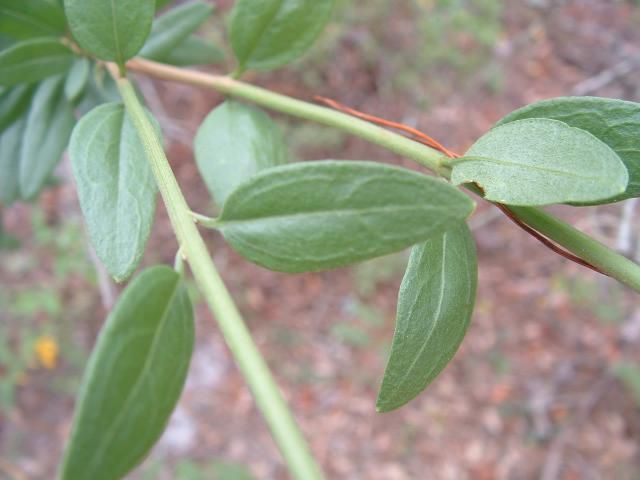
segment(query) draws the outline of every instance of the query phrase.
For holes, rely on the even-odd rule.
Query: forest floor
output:
[[[466,338],[454,360],[424,394],[394,413],[377,414],[374,402],[393,332],[397,291],[407,259],[407,251],[340,270],[304,275],[286,275],[267,271],[244,261],[215,233],[205,233],[213,256],[329,479],[358,480],[463,479],[640,479],[640,312],[636,296],[626,288],[557,256],[481,202],[471,224],[478,243],[480,271],[476,311]],[[443,2],[436,1],[344,0],[315,50],[291,67],[275,73],[249,76],[250,81],[305,100],[321,94],[363,111],[417,127],[460,153],[505,113],[533,101],[560,95],[585,94],[640,101],[640,7],[636,2],[587,0],[502,2],[498,0]],[[70,424],[74,397],[87,356],[113,297],[108,285],[98,292],[99,277],[88,254],[79,210],[66,165],[61,166],[58,183],[34,205],[19,205],[5,210],[5,228],[20,239],[22,248],[0,255],[0,478],[52,479]],[[206,306],[197,301],[197,345],[184,394],[161,441],[131,479],[240,479],[245,469],[258,479],[288,479],[282,460]],[[209,198],[192,160],[191,143],[198,124],[223,97],[211,92],[139,78],[149,104],[164,126],[170,160],[194,210],[212,213]],[[363,141],[320,127],[274,114],[285,133],[294,159],[366,159],[415,166]],[[631,218],[631,234],[620,236],[622,205],[594,209],[556,208],[554,212],[606,243],[633,251],[637,246],[638,221]],[[164,209],[160,206],[144,265],[173,262],[176,246]],[[55,366],[39,364],[33,347],[47,337],[61,348]],[[219,15],[233,2],[219,1]]]

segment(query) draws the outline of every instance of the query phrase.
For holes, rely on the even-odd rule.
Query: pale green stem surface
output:
[[[213,263],[209,253],[195,224],[189,208],[169,164],[160,141],[131,84],[126,78],[119,78],[118,85],[123,101],[137,131],[149,161],[181,249],[203,295],[216,318],[227,344],[252,391],[255,400],[268,424],[293,476],[301,480],[312,480],[324,478],[289,410],[267,365],[256,346],[236,306]]]
[[[449,177],[451,164],[455,161],[438,151],[408,138],[347,114],[299,100],[239,81],[229,77],[176,68],[168,65],[137,58],[127,64],[129,69],[162,79],[213,89],[225,94],[244,99],[279,112],[331,126],[369,141],[402,156],[413,160],[446,178]],[[509,207],[522,220],[568,250],[592,264],[608,275],[640,292],[640,266],[611,250],[604,245],[554,217],[536,208],[524,207]]]

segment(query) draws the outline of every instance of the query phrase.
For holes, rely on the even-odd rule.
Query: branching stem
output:
[[[127,68],[157,78],[216,90],[222,93],[247,100],[273,110],[308,120],[331,126],[369,141],[397,154],[415,161],[448,179],[452,159],[427,140],[423,144],[354,116],[293,98],[242,82],[226,76],[214,75],[173,67],[168,65],[137,58],[128,62]],[[584,261],[592,267],[604,274],[612,277],[640,292],[640,266],[611,250],[604,245],[567,224],[537,208],[525,207],[509,207],[510,211],[521,221]]]

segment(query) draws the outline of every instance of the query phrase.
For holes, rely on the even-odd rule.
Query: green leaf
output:
[[[316,39],[329,21],[335,0],[237,0],[231,15],[230,36],[231,43],[239,64],[239,70],[249,69],[266,70],[273,69],[286,64],[302,55]]]
[[[70,439],[67,445],[60,475],[61,480],[91,479],[96,480],[117,480],[123,477],[142,460],[160,436],[181,394],[194,344],[194,328],[192,307],[185,287],[179,275],[168,267],[161,266],[145,270],[124,291],[102,329],[87,367],[78,400]]]
[[[477,262],[474,240],[467,226],[463,223],[428,241],[413,247],[408,266],[400,288],[398,299],[396,328],[389,358],[377,401],[377,410],[385,412],[398,408],[414,398],[435,379],[453,357],[464,337],[470,321],[475,301],[477,281]]]
[[[138,53],[144,44],[150,32],[155,10],[155,0],[64,0],[65,9],[70,28],[75,38],[81,46],[102,60],[114,61],[121,65]]]
[[[90,62],[87,58],[78,57],[74,62],[67,76],[64,89],[66,98],[71,102],[74,103],[80,98],[86,87],[89,79],[90,67]]]
[[[17,43],[0,53],[0,85],[10,86],[22,83],[35,82],[54,75],[66,72],[73,61],[73,54],[69,49],[57,40],[48,38],[38,38]]]
[[[0,33],[12,38],[21,39],[26,39],[36,37],[52,36],[57,37],[64,34],[66,24],[63,10],[55,3],[44,0],[0,0]]]
[[[191,35],[179,44],[164,58],[160,60],[161,62],[177,66],[204,65],[219,63],[224,60],[224,53],[217,46],[202,38],[194,35]]]
[[[177,7],[170,10],[155,20],[153,24],[150,36],[140,52],[140,56],[154,60],[161,61],[169,55],[173,49],[198,29],[207,19],[213,11],[213,7],[199,0],[196,0],[191,2]]]
[[[401,168],[369,162],[339,161],[321,161],[294,164],[271,168],[260,173],[241,185],[228,197],[219,220],[219,227],[225,238],[237,252],[249,260],[272,270],[291,272],[313,271],[338,267],[401,250],[443,232],[467,217],[473,211],[473,202],[465,195],[443,181]]]
[[[16,121],[0,133],[0,173],[0,203],[6,205],[10,205],[20,197],[19,177],[20,154],[22,147],[23,134],[26,122],[26,117],[22,117]]]
[[[28,115],[23,140],[23,144],[20,160],[20,191],[23,199],[32,199],[37,195],[58,163],[68,143],[71,132],[75,123],[75,118],[71,106],[64,95],[64,78],[60,76],[44,80],[36,89]]]
[[[29,85],[18,85],[8,89],[0,94],[0,132],[1,132],[19,118],[26,110],[30,103],[33,92],[33,86]]]
[[[138,135],[122,104],[111,103],[99,106],[83,117],[77,125],[72,135],[69,150],[81,208],[83,212],[91,242],[98,256],[110,274],[119,282],[128,278],[137,266],[143,254],[153,222],[155,209],[155,199],[157,188]]]
[[[586,130],[603,142],[616,152],[624,163],[629,173],[629,182],[626,190],[623,194],[607,200],[607,203],[640,196],[640,103],[605,98],[593,97],[561,97],[535,103],[514,111],[499,121],[498,126],[518,120],[530,118],[549,118],[564,122],[570,126]]]
[[[484,190],[486,199],[507,204],[525,206],[572,202],[589,202],[609,198],[619,194],[626,189],[628,178],[626,169],[620,158],[611,148],[586,131],[571,127],[560,121],[548,119],[526,119],[513,122],[494,128],[480,138],[453,167],[451,177],[453,184],[476,183]]]
[[[288,158],[287,149],[280,131],[264,111],[230,99],[216,108],[207,116],[199,129],[195,139],[194,149],[198,168],[211,194],[218,205],[222,206],[230,193],[239,185],[253,176],[258,172],[267,168],[286,163]]]

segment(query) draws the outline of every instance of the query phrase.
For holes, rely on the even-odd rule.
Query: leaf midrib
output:
[[[111,19],[114,41],[114,45],[116,52],[116,58],[119,63],[123,63],[124,59],[120,47],[119,37],[117,28],[116,19],[117,9],[115,4],[115,0],[110,0],[111,14]]]
[[[123,414],[127,412],[131,399],[136,397],[143,379],[145,379],[150,368],[151,359],[154,358],[158,340],[164,327],[170,309],[174,299],[179,291],[179,279],[175,279],[173,291],[162,313],[161,319],[153,335],[154,337],[143,367],[138,376],[133,387],[129,392],[122,408],[106,431],[103,438],[106,438],[106,441],[101,442],[101,446],[94,455],[91,463],[89,471],[94,471],[94,466],[100,459],[106,447],[110,442],[117,430],[116,428],[123,418]]]
[[[481,156],[469,155],[470,158],[460,161],[458,165],[463,165],[473,163],[479,160],[496,165],[502,165],[528,169],[539,170],[548,173],[552,173],[558,175],[567,176],[587,180],[601,180],[602,175],[593,176],[595,177],[579,175],[571,171],[560,170],[527,163],[520,163],[491,157]],[[611,182],[601,181],[601,183],[607,185]],[[456,166],[454,165],[454,171]]]
[[[441,267],[440,280],[440,287],[437,307],[433,317],[435,319],[426,335],[423,343],[410,365],[401,379],[398,383],[398,385],[404,384],[406,380],[412,373],[417,363],[421,358],[427,346],[431,343],[431,339],[435,330],[441,321],[440,317],[444,300],[444,295],[446,284],[445,280],[446,276],[446,261],[447,257],[446,253],[447,243],[447,233],[443,234],[442,247],[442,251],[440,269]]]
[[[261,27],[257,31],[252,40],[247,51],[245,58],[241,63],[241,67],[244,68],[257,48],[263,35],[267,31],[270,26],[272,21],[276,18],[280,11],[283,5],[284,0],[279,0],[277,7],[274,8],[272,14],[268,16],[266,20]]]
[[[317,210],[313,211],[274,215],[233,220],[235,219],[224,220],[224,211],[217,226],[221,228],[248,223],[271,221],[282,221],[293,218],[302,217],[309,218],[325,216],[345,216],[382,213],[392,213],[400,211],[413,210],[421,210],[451,212],[452,208],[448,207],[434,205],[420,204],[413,204],[409,205],[385,206],[371,208],[367,207],[360,209],[356,208],[327,210]]]

